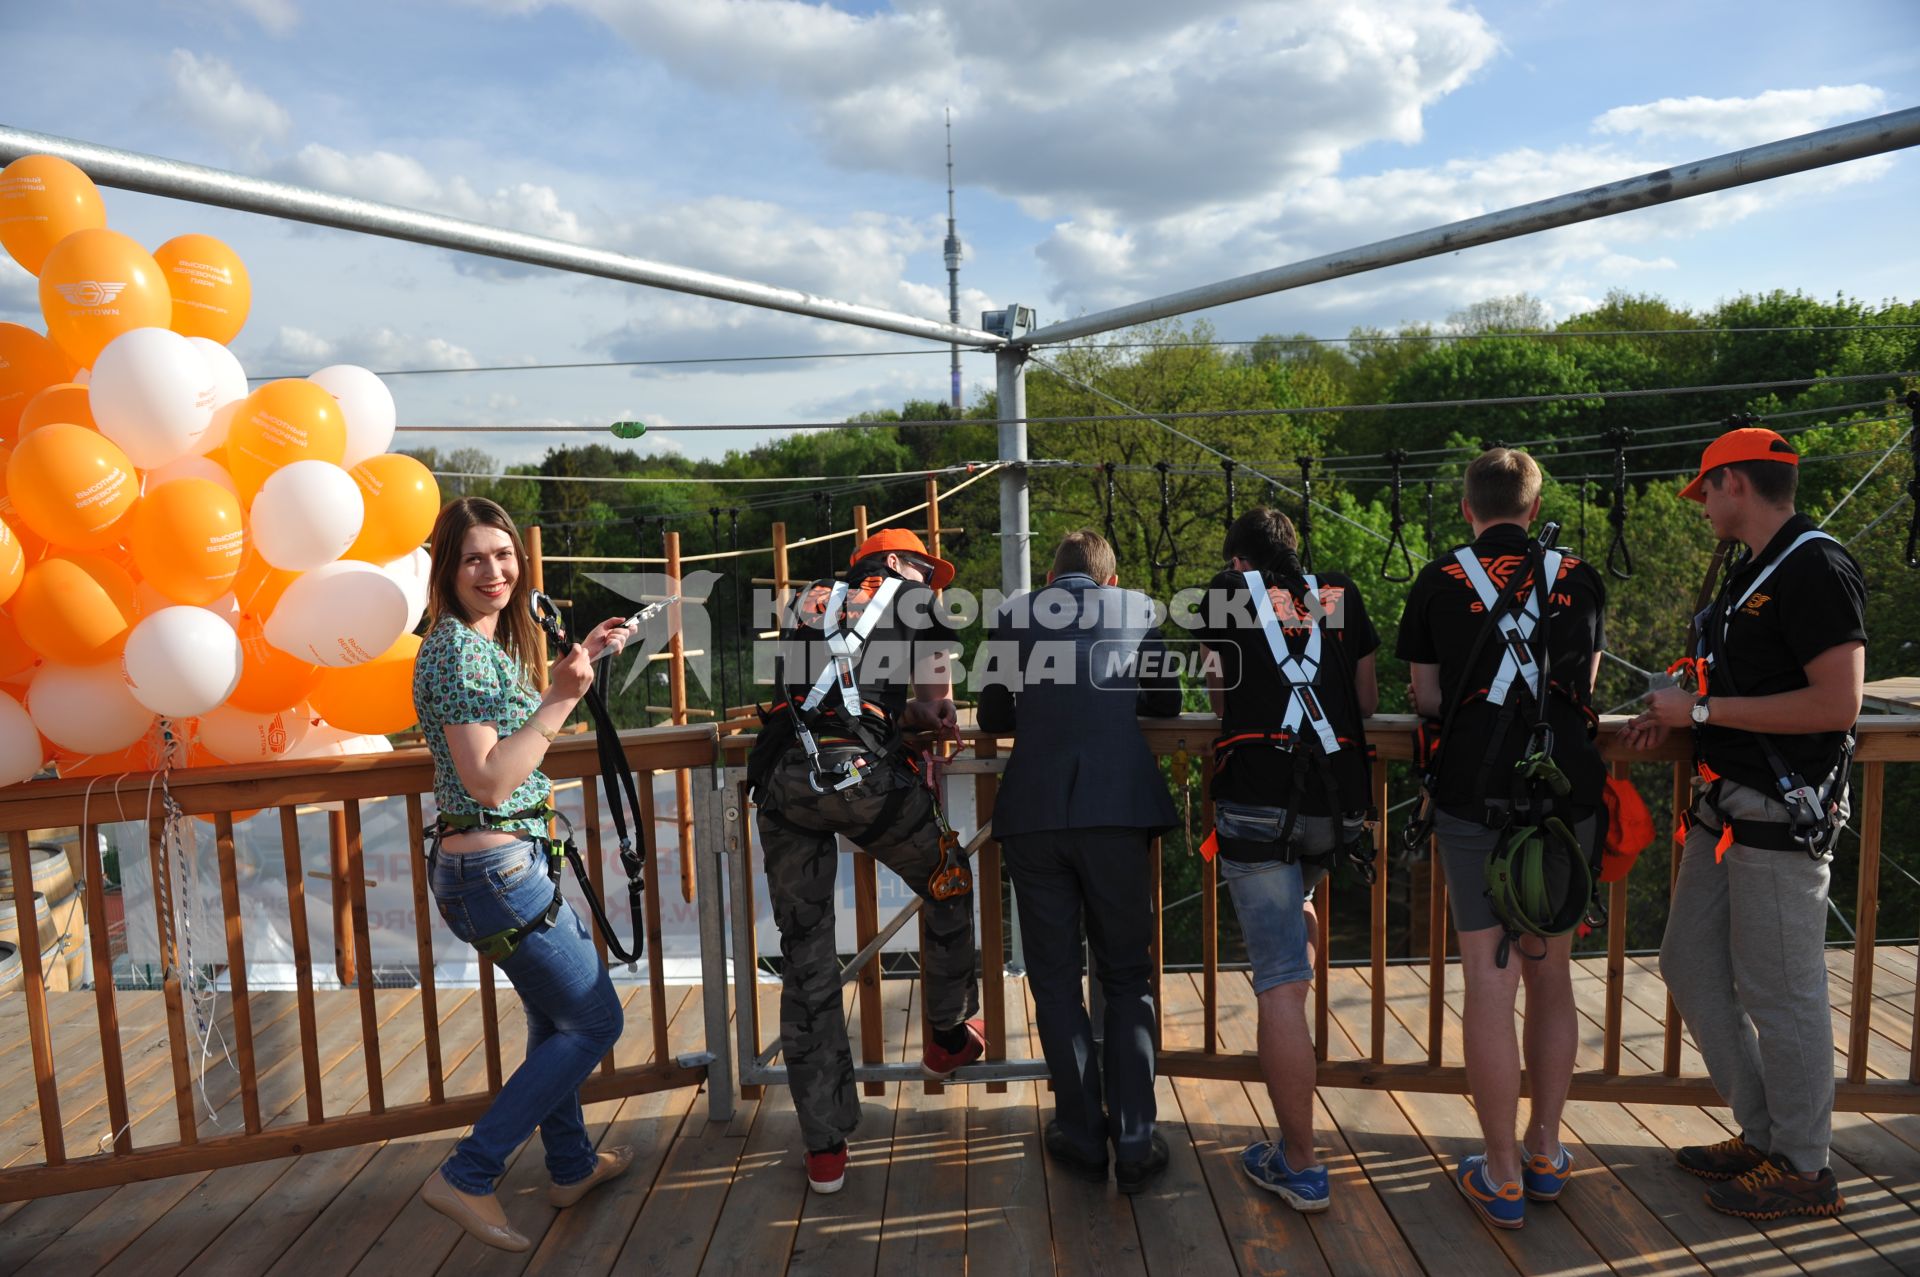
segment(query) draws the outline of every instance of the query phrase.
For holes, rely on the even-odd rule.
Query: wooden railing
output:
[[[504,1074],[494,972],[479,965],[486,1089],[447,1094],[423,851],[422,795],[431,792],[432,762],[424,751],[262,766],[197,769],[169,776],[167,791],[185,814],[211,816],[224,923],[218,942],[229,985],[242,1131],[206,1137],[197,1123],[193,1028],[169,910],[156,908],[165,1030],[142,1038],[143,1051],[163,1050],[170,1067],[174,1138],[143,1143],[134,1136],[141,1116],[131,1101],[106,926],[90,926],[99,1067],[112,1148],[79,1156],[68,1143],[85,1124],[64,1122],[52,1018],[35,944],[21,945],[22,981],[0,1001],[24,1004],[43,1159],[0,1171],[0,1202],[462,1127],[483,1112]],[[698,862],[709,1056],[672,1058],[667,1049],[658,858],[649,863],[646,918],[653,1062],[620,1068],[611,1056],[583,1092],[592,1101],[714,1081],[713,1101],[731,1097],[733,1077],[772,1079],[751,1065],[764,1050],[756,997],[727,999],[719,863],[733,858],[737,953],[754,954],[752,820],[738,788],[713,784],[714,727],[695,726],[626,733],[626,753],[636,771],[686,774],[696,810],[655,814],[650,786],[642,784],[643,819],[692,828],[684,853]],[[1390,1053],[1387,924],[1390,878],[1409,871],[1382,853],[1372,889],[1322,886],[1314,1016],[1322,1085],[1464,1092],[1464,1068],[1445,1051],[1447,967],[1445,883],[1431,859],[1412,868],[1428,880],[1428,1014],[1423,1053]],[[1920,1113],[1920,1022],[1907,1024],[1907,1078],[1868,1078],[1885,767],[1920,761],[1920,717],[1888,717],[1864,722],[1855,780],[1857,880],[1849,1042],[1836,1102],[1842,1109]],[[269,1112],[261,1099],[233,832],[234,812],[275,809],[283,838],[301,1086],[297,1098]],[[361,803],[395,796],[405,802],[427,1099],[390,1105],[382,1088],[382,1008],[374,983]],[[28,830],[78,825],[89,918],[104,918],[98,826],[129,820],[144,822],[152,881],[166,882],[164,823],[143,777],[122,782],[37,782],[0,792],[0,829],[7,832],[15,882],[32,881]],[[339,942],[332,966],[356,999],[365,1111],[328,1112],[319,1042],[351,1040],[351,1023],[320,1022],[316,998],[297,808],[312,803],[341,803],[330,854]],[[1661,1069],[1634,1073],[1622,1067],[1628,894],[1624,882],[1610,888],[1602,1068],[1575,1076],[1575,1097],[1661,1103],[1714,1103],[1708,1079],[1681,1073],[1681,1024],[1668,1003]],[[1171,1075],[1254,1080],[1260,1075],[1254,1055],[1224,1049],[1216,869],[1203,865],[1200,891],[1204,1046],[1161,1052],[1161,1070]],[[1007,935],[1000,850],[988,840],[976,863],[990,1060],[961,1077],[997,1088],[1038,1066],[1004,1059],[1008,983],[1000,961]],[[1365,908],[1370,948],[1371,1014],[1359,1055],[1343,1059],[1330,1051],[1327,967],[1332,909]],[[875,1090],[903,1066],[884,1064],[878,957],[858,971],[861,1080]],[[1154,751],[1202,769],[1216,728],[1209,716],[1143,722]],[[1375,772],[1376,804],[1385,809],[1391,781],[1405,787],[1411,721],[1382,716],[1368,726],[1385,765]],[[1007,741],[971,733],[972,775],[949,780],[974,786],[977,816],[988,818]],[[873,861],[854,857],[855,927],[863,947],[881,928]],[[595,776],[592,742],[562,738],[544,765],[557,782]],[[1683,802],[1688,776],[1682,738],[1632,762],[1668,762],[1675,794]],[[593,785],[583,786],[585,858],[599,873],[599,814]],[[736,1009],[744,1052],[736,1075],[724,1027]],[[734,733],[724,743],[736,764],[752,738]],[[755,963],[736,963],[735,985],[751,989]],[[59,1025],[60,1037],[90,1032],[73,1019]],[[1156,927],[1155,979],[1164,964]],[[1377,833],[1383,853],[1391,833],[1387,821]],[[1202,802],[1196,833],[1211,820]]]
[[[424,749],[382,755],[188,770],[169,775],[165,791],[185,816],[210,815],[223,905],[223,963],[231,992],[231,1025],[244,1130],[203,1139],[192,1055],[201,1048],[187,1019],[187,997],[172,909],[155,908],[177,1139],[137,1145],[120,1027],[121,1017],[108,944],[97,828],[110,823],[143,822],[153,884],[167,886],[163,806],[144,775],[112,781],[38,781],[0,790],[0,825],[9,840],[15,883],[31,882],[29,830],[77,825],[92,953],[100,1071],[112,1148],[80,1157],[71,1151],[38,944],[21,944],[22,979],[0,1002],[24,1001],[43,1156],[41,1163],[0,1169],[0,1202],[67,1192],[462,1127],[484,1113],[503,1078],[497,989],[491,963],[479,964],[486,1089],[462,1095],[446,1094],[425,859],[422,797],[432,792],[432,761]],[[277,808],[283,847],[303,1102],[276,1113],[262,1113],[234,838],[234,813]],[[405,802],[427,1099],[390,1106],[382,1089],[381,1010],[374,981],[361,803],[396,796]],[[325,1103],[305,883],[297,808],[320,802],[342,804],[331,825],[338,976],[357,993],[365,1083],[364,1112],[328,1113]],[[654,1062],[617,1068],[611,1053],[582,1093],[589,1102],[702,1083],[708,1077],[704,1060],[675,1061],[668,1051],[657,857],[648,863],[645,917]],[[642,820],[655,819],[649,774],[704,767],[713,761],[715,733],[710,725],[625,733],[626,754],[641,782]],[[590,737],[557,740],[542,767],[557,782],[597,776],[597,755]],[[603,896],[597,796],[592,782],[583,785],[585,858]]]

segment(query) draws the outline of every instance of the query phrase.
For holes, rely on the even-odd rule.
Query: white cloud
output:
[[[726,92],[777,90],[801,111],[800,122],[831,159],[845,167],[921,176],[940,143],[943,107],[951,102],[968,181],[1018,200],[1035,216],[1090,209],[1145,215],[1263,194],[1287,183],[1335,171],[1343,151],[1372,141],[1418,141],[1425,107],[1466,82],[1498,49],[1493,32],[1472,10],[1420,0],[1309,0],[1251,5],[1234,0],[1131,0],[1033,5],[1017,0],[901,0],[894,10],[861,16],[798,0],[687,4],[666,0],[568,0],[620,32],[637,51],[679,75]]]
[[[263,143],[284,140],[293,125],[289,113],[267,94],[244,83],[230,63],[214,55],[198,55],[186,49],[175,48],[169,58],[170,102],[187,120],[239,151],[255,152]]]
[[[1737,148],[1795,136],[1846,121],[1878,114],[1886,110],[1886,94],[1879,88],[1864,84],[1771,91],[1747,98],[1672,98],[1611,109],[1594,121],[1594,129],[1601,134],[1634,134],[1647,138],[1698,138],[1719,146]]]
[[[36,278],[0,251],[0,316],[24,317],[36,326],[41,316]]]
[[[441,177],[413,157],[382,150],[355,155],[312,142],[276,167],[276,175],[296,183],[315,186],[378,201],[451,214],[463,218],[578,243],[592,239],[575,213],[562,206],[558,193],[550,186],[521,181],[496,188],[490,195],[482,195],[463,176]]]
[[[300,24],[301,14],[293,0],[230,0],[231,4],[258,23],[263,30],[274,37],[286,37]]]
[[[478,367],[478,361],[470,351],[443,338],[402,332],[386,327],[360,331],[335,340],[299,327],[282,326],[268,345],[249,351],[244,362],[259,375],[304,375],[334,362],[356,364],[378,371],[397,369],[449,369]]]

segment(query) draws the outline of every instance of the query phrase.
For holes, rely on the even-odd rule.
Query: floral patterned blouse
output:
[[[499,808],[486,808],[464,790],[442,729],[447,725],[493,723],[502,737],[522,727],[540,704],[540,693],[525,682],[518,666],[498,643],[479,634],[455,616],[442,616],[420,647],[416,660],[413,695],[418,721],[435,763],[435,801],[440,812],[447,815],[485,814],[491,822],[498,817],[551,803],[552,786],[547,777],[536,768]],[[498,827],[514,832],[545,835],[544,821],[530,819],[500,823]]]

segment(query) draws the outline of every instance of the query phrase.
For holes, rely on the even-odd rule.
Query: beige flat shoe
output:
[[[595,1167],[588,1177],[572,1184],[551,1186],[548,1193],[549,1202],[556,1208],[566,1208],[576,1203],[598,1185],[624,1174],[632,1164],[635,1151],[630,1147],[623,1146],[599,1153]]]
[[[494,1194],[471,1195],[455,1189],[436,1168],[418,1194],[426,1204],[455,1222],[468,1233],[485,1244],[510,1252],[525,1252],[532,1246],[529,1239],[512,1228]]]

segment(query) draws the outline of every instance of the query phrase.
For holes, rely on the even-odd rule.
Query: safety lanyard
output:
[[[1530,647],[1535,630],[1547,608],[1548,592],[1556,579],[1564,556],[1559,551],[1548,551],[1543,555],[1542,580],[1535,581],[1535,589],[1526,595],[1518,614],[1510,611],[1498,616],[1496,621],[1505,644],[1501,662],[1487,692],[1486,701],[1496,706],[1504,704],[1516,675],[1523,680],[1529,692],[1537,698],[1541,695],[1539,676]],[[1483,607],[1492,612],[1501,595],[1470,546],[1456,550],[1454,556]],[[1524,565],[1516,564],[1513,571],[1522,571]]]
[[[1322,628],[1317,617],[1308,609],[1306,642],[1302,652],[1296,656],[1290,650],[1261,572],[1250,570],[1243,574],[1273,660],[1290,687],[1291,695],[1281,726],[1288,734],[1297,734],[1303,721],[1311,722],[1325,755],[1339,752],[1341,745],[1316,691],[1322,652]],[[1308,596],[1318,600],[1317,578],[1310,574],[1303,577]]]
[[[842,703],[849,714],[857,716],[861,711],[862,701],[855,670],[860,653],[900,587],[901,579],[889,577],[882,581],[856,622],[844,631],[839,624],[850,588],[847,582],[839,581],[832,587],[822,621],[824,638],[831,657],[802,703],[802,711],[809,712],[819,707],[829,691],[837,686]]]

